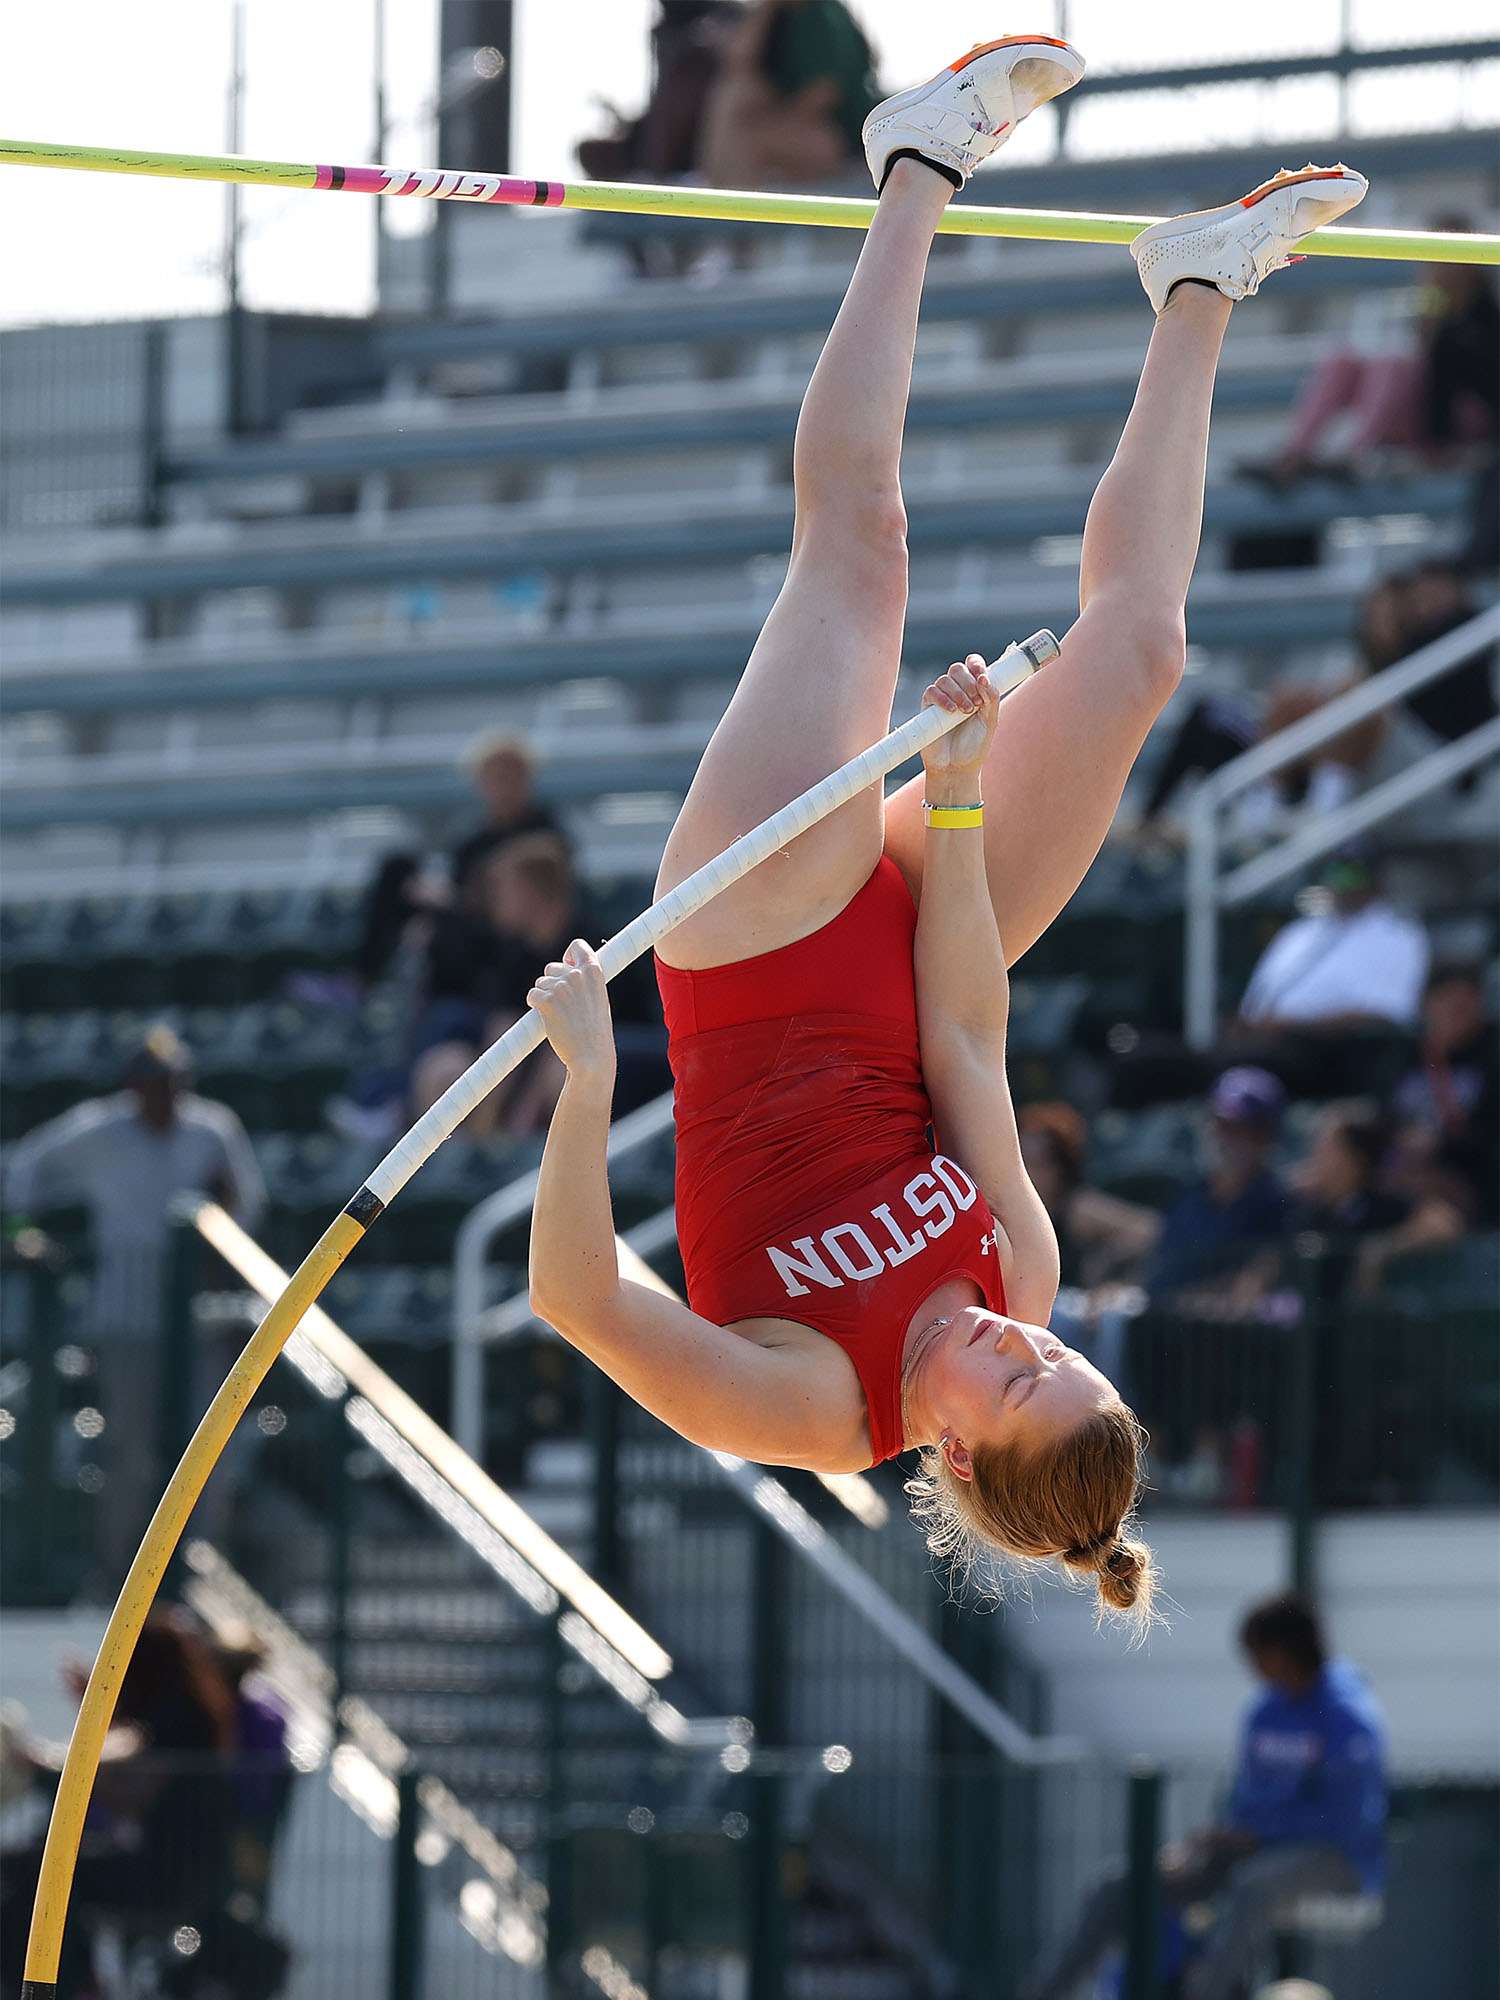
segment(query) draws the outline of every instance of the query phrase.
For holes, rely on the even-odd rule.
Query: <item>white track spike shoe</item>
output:
[[[1241,200],[1213,210],[1193,213],[1149,225],[1130,245],[1143,284],[1156,310],[1160,313],[1174,285],[1186,278],[1209,282],[1233,301],[1253,296],[1266,276],[1290,264],[1296,244],[1313,230],[1333,222],[1364,199],[1369,183],[1359,172],[1342,165],[1326,168],[1311,165],[1300,171],[1283,170]]]
[[[1084,75],[1084,57],[1067,42],[1040,35],[1007,37],[978,46],[924,84],[892,96],[873,108],[863,126],[864,149],[878,192],[882,187],[895,157],[915,153],[961,188],[978,165],[1009,137],[1017,125],[1038,106],[1072,88]]]

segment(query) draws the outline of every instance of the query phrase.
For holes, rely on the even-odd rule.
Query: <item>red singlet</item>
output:
[[[657,961],[675,1083],[677,1225],[692,1310],[721,1325],[756,1316],[804,1323],[837,1342],[854,1362],[866,1397],[875,1463],[903,1450],[900,1383],[905,1332],[920,1304],[955,1275],[973,1279],[991,1310],[1005,1310],[993,1216],[968,1175],[929,1145],[931,1110],[920,1072],[912,949],[916,917],[911,895],[894,863],[885,858],[844,911],[813,935],[766,955],[705,970],[682,970]]]

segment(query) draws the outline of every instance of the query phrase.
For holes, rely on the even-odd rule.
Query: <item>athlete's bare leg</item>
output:
[[[906,522],[899,482],[899,461],[923,278],[935,226],[953,190],[947,180],[919,161],[902,159],[889,176],[849,288],[802,403],[795,450],[796,522],[788,577],[702,761],[666,848],[657,887],[662,894],[753,826],[887,731],[907,609]],[[882,800],[874,787],[732,887],[671,935],[662,954],[671,964],[699,968],[755,956],[809,935],[841,911],[868,877],[882,852]]]
[[[1008,960],[1014,961],[1045,931],[1078,886],[1101,845],[1144,737],[1180,678],[1184,654],[1184,602],[1200,539],[1209,417],[1217,359],[1232,308],[1229,299],[1199,283],[1178,284],[1155,324],[1133,410],[1087,515],[1080,580],[1081,615],[1063,641],[1060,657],[1006,700],[984,775],[986,853],[991,893]],[[920,777],[888,803],[886,849],[918,892],[923,838]]]

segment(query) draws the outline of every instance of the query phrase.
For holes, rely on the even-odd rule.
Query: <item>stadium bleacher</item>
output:
[[[482,728],[515,729],[536,752],[538,794],[561,814],[593,891],[620,922],[643,904],[666,831],[781,578],[791,523],[790,446],[798,401],[853,251],[838,231],[768,232],[717,286],[625,283],[617,252],[639,223],[604,217],[547,243],[547,259],[574,254],[586,295],[495,313],[498,261],[525,270],[527,230],[565,221],[456,215],[458,317],[433,322],[395,312],[335,330],[348,375],[255,436],[227,436],[214,405],[223,360],[212,324],[179,326],[154,349],[138,327],[0,333],[11,382],[62,381],[12,432],[4,483],[5,577],[0,605],[0,1146],[114,1080],[147,1024],[167,1020],[196,1051],[199,1086],[245,1119],[272,1196],[264,1245],[294,1263],[384,1149],[334,1128],[328,1105],[401,1034],[390,995],[317,997],[352,962],[365,883],[393,849],[439,856],[474,814],[461,752]],[[939,243],[918,351],[905,475],[911,516],[912,601],[899,707],[953,654],[1072,620],[1083,517],[1126,410],[1149,324],[1134,273],[1119,251],[953,238]],[[1462,541],[1470,484],[1459,470],[1391,471],[1357,485],[1317,478],[1278,498],[1233,477],[1365,294],[1411,285],[1407,267],[1319,258],[1290,271],[1232,330],[1219,394],[1202,556],[1189,605],[1189,699],[1207,690],[1254,697],[1283,673],[1326,684],[1349,670],[1357,604],[1382,567],[1451,551]],[[1056,1094],[1128,1032],[1180,1023],[1183,869],[1178,853],[1110,843],[1069,909],[1016,971],[1010,1044],[1018,1096]],[[473,1570],[391,1512],[354,1550],[366,1696],[453,1783],[536,1754],[536,1716],[519,1732],[495,1690],[513,1634],[490,1629],[476,1589],[458,1650],[437,1661],[427,1631]],[[328,1290],[329,1310],[432,1410],[445,1409],[454,1229],[484,1195],[536,1163],[532,1141],[445,1147]],[[1004,199],[1060,207],[1191,206],[1264,173],[1264,149],[1007,170]],[[1473,793],[1407,814],[1389,842],[1414,903],[1496,938],[1481,904],[1496,783],[1488,772]],[[1493,133],[1385,136],[1367,147],[1383,218],[1420,226],[1438,206],[1493,218]],[[552,1349],[544,1382],[517,1348],[491,1361],[491,1461],[548,1503],[547,1441],[580,1431],[580,1395]],[[1200,1112],[1172,1104],[1096,1117],[1090,1177],[1112,1193],[1164,1202],[1195,1171]],[[1410,1298],[1473,1312],[1494,1287],[1494,1239],[1479,1237],[1401,1277]],[[670,1625],[677,1497],[638,1477],[631,1514]],[[1293,903],[1287,888],[1226,919],[1220,963],[1226,998]],[[620,1193],[622,1229],[671,1198],[660,1153]],[[320,1575],[281,1574],[294,1623],[327,1641]],[[798,1989],[895,2000],[904,1989],[876,1965],[859,1981]],[[496,1297],[520,1286],[524,1252],[512,1234],[488,1272]],[[165,369],[164,426],[148,435],[139,387],[149,366]],[[518,1780],[506,1836],[535,1841],[535,1793]],[[578,1498],[554,1464],[551,1503],[577,1527]],[[706,1573],[726,1545],[702,1509]],[[293,1545],[313,1518],[283,1495]],[[1302,1144],[1312,1110],[1294,1107],[1286,1145]],[[1175,704],[1133,782],[1148,781]],[[92,370],[111,390],[89,402],[78,385]]]

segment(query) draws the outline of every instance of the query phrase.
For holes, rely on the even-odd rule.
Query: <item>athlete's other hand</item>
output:
[[[606,982],[595,953],[583,940],[575,940],[567,949],[562,960],[548,963],[528,994],[528,1004],[539,1014],[552,1046],[571,1075],[612,1079],[615,1067],[615,1050]]]
[[[994,737],[1000,700],[991,682],[983,656],[971,653],[963,663],[956,663],[924,692],[922,707],[936,706],[965,714],[967,719],[948,731],[922,753],[927,773],[952,777],[977,777]]]

